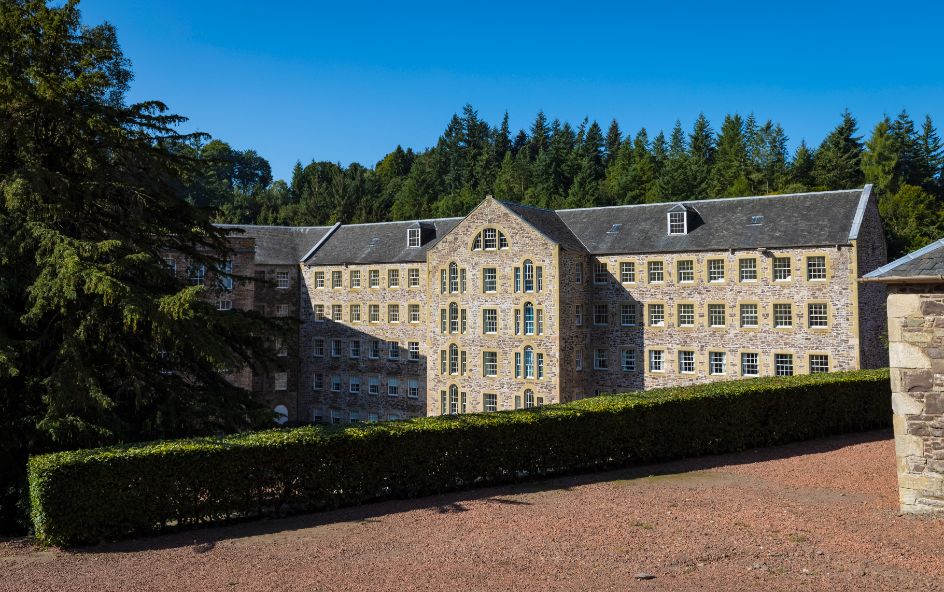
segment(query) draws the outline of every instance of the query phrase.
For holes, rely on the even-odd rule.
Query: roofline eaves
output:
[[[849,235],[849,241],[857,240],[868,204],[871,198],[871,193],[873,188],[873,184],[866,184],[864,187],[853,219],[853,223]]]
[[[908,276],[889,276],[885,278],[880,277],[884,274],[895,269],[904,264],[933,251],[944,247],[944,237],[930,244],[876,269],[863,276],[863,280],[874,281],[887,280],[891,278],[902,278]],[[915,277],[934,277],[932,276],[912,276]]]

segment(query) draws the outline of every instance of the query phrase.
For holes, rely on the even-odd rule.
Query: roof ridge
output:
[[[342,224],[342,227],[354,227],[378,225],[404,224],[420,222],[435,222],[444,221],[461,220],[465,217],[446,217],[444,218],[431,218],[402,220],[392,220],[376,222],[371,222],[348,224]]]
[[[224,228],[263,228],[294,229],[330,229],[332,225],[318,226],[304,226],[282,225],[270,225],[248,224],[222,223],[213,223],[214,226]]]
[[[617,205],[609,206],[602,206],[579,208],[571,208],[552,210],[557,213],[564,212],[611,209],[622,208],[647,207],[663,206],[679,204],[683,205],[687,204],[695,208],[695,204],[711,202],[726,202],[746,200],[755,200],[790,197],[795,197],[853,192],[861,192],[862,188],[808,192],[801,192],[785,194],[777,194],[731,197],[725,198],[691,199],[650,203]]]

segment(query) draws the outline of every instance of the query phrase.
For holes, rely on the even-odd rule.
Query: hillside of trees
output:
[[[704,115],[698,117],[688,131],[678,121],[667,137],[662,131],[651,137],[646,128],[627,134],[614,119],[605,131],[597,122],[585,120],[575,127],[539,112],[528,130],[510,131],[507,112],[497,127],[482,119],[470,104],[453,116],[435,146],[420,152],[398,146],[371,169],[356,163],[346,167],[330,162],[296,163],[290,181],[273,180],[269,163],[252,150],[239,151],[218,140],[184,148],[205,163],[200,176],[190,182],[190,200],[197,205],[217,208],[216,220],[221,222],[287,225],[317,225],[464,215],[489,193],[501,199],[550,208],[569,208],[851,188],[873,183],[881,201],[891,255],[897,256],[944,236],[944,159],[941,141],[930,116],[917,124],[905,110],[893,119],[885,116],[864,142],[852,113],[843,113],[838,124],[816,148],[801,142],[792,153],[787,149],[788,136],[778,123],[729,113],[716,131]]]

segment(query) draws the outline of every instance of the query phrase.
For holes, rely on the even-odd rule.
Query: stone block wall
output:
[[[896,457],[899,479],[900,510],[911,513],[944,512],[944,283],[937,285],[889,285],[888,308],[888,331]]]

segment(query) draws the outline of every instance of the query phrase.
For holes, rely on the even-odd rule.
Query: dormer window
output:
[[[688,228],[687,211],[684,206],[677,206],[668,212],[668,235],[683,235],[687,234]]]
[[[421,247],[421,228],[409,228],[408,231],[408,247]]]

